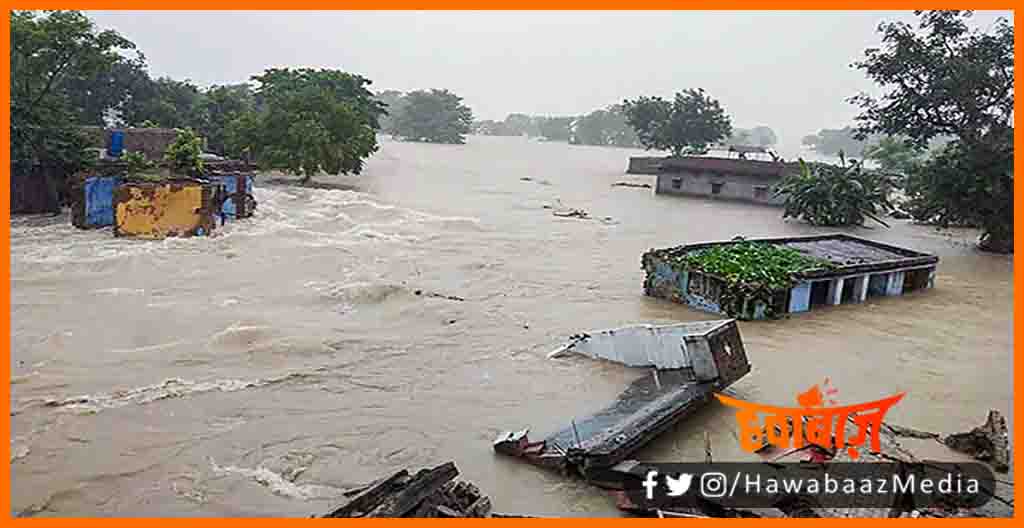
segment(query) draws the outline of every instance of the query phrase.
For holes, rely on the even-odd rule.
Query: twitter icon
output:
[[[669,475],[665,475],[665,481],[668,488],[667,496],[672,497],[678,497],[684,495],[689,490],[693,478],[693,474],[681,473],[675,479]]]

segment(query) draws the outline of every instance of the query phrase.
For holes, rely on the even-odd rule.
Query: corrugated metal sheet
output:
[[[730,320],[718,321],[695,322],[661,326],[647,325],[638,325],[583,334],[575,337],[572,341],[549,354],[550,358],[559,357],[571,352],[591,357],[609,360],[629,366],[640,367],[652,366],[661,369],[673,369],[693,367],[692,348],[694,344],[707,351],[706,338],[707,334],[720,327],[729,324]]]
[[[214,184],[192,181],[177,181],[162,183],[125,183],[116,188],[114,201],[115,217],[115,236],[127,236],[156,239],[172,236],[208,235],[216,226],[216,212],[213,204]]]

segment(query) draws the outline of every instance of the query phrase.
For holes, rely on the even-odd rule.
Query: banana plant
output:
[[[844,154],[840,151],[840,164],[809,163],[799,159],[799,171],[784,178],[776,188],[775,195],[785,197],[783,218],[799,218],[813,225],[828,226],[861,226],[869,218],[886,227],[890,226],[879,217],[894,208],[889,199],[892,183],[887,175],[864,168],[862,162],[855,160],[847,160]]]

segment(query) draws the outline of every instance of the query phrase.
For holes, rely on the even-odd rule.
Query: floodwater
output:
[[[577,414],[597,410],[642,372],[585,358],[550,360],[545,355],[574,333],[635,323],[707,320],[714,316],[643,295],[640,256],[646,249],[704,240],[828,232],[783,219],[778,208],[656,195],[649,189],[610,186],[616,181],[653,182],[653,177],[623,174],[631,150],[475,137],[464,147],[385,142],[360,177],[322,178],[338,189],[315,189],[259,182],[257,215],[207,238],[137,241],[113,238],[109,230],[78,231],[63,217],[12,218],[11,458],[13,510],[24,515],[308,516],[325,512],[349,489],[395,470],[455,461],[462,474],[489,494],[498,512],[551,515],[616,515],[612,500],[595,488],[492,453],[491,440],[502,431],[530,426],[537,437],[561,427]],[[783,320],[740,324],[753,371],[730,390],[739,397],[769,404],[794,405],[796,393],[829,378],[841,402],[854,403],[905,391],[907,395],[887,416],[895,424],[952,433],[981,424],[990,407],[1012,417],[1012,258],[977,253],[973,231],[946,232],[897,220],[892,229],[855,229],[851,233],[938,254],[941,258],[935,290],[831,308]],[[638,455],[645,461],[704,460],[704,431],[709,432],[716,460],[741,459],[733,412],[715,403],[654,441]],[[586,209],[594,219],[556,218],[546,206]]]

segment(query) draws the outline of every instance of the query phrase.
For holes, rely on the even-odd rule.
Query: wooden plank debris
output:
[[[422,518],[479,518],[492,516],[490,497],[485,496],[473,483],[454,480],[459,474],[454,462],[447,462],[436,467],[421,470],[413,474],[404,469],[383,480],[369,486],[347,503],[331,511],[322,517],[329,518],[409,517]]]

